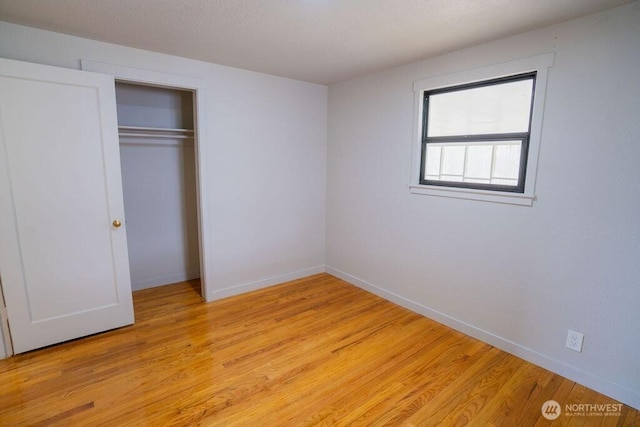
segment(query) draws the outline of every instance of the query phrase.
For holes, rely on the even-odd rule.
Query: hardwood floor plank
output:
[[[324,273],[206,304],[201,301],[198,280],[134,292],[135,325],[46,348],[0,361],[0,425],[221,425],[225,426],[386,425],[551,425],[540,413],[542,403],[552,398],[560,403],[618,403],[575,383],[405,309]],[[560,417],[554,425],[635,426],[640,420],[636,409],[624,406],[619,417]]]
[[[379,379],[382,388],[376,387],[371,390],[371,397],[367,398],[367,404],[352,401],[348,401],[343,411],[344,415],[339,420],[339,425],[367,425],[373,422],[383,424],[396,425],[414,413],[441,390],[464,370],[465,363],[471,364],[473,359],[464,354],[475,344],[446,333],[427,351],[414,358],[394,367],[395,371],[386,378]],[[475,355],[479,356],[489,349],[488,345]],[[391,395],[385,387],[395,389],[395,393]],[[437,370],[439,375],[433,375]],[[390,384],[382,380],[388,380]]]
[[[514,396],[513,405],[521,408],[519,414],[514,412],[514,422],[511,422],[511,417],[508,417],[504,420],[511,425],[535,425],[538,420],[542,418],[541,409],[543,403],[550,399],[559,389],[565,380],[564,378],[536,366],[529,364],[532,370],[537,371],[542,371],[533,389],[529,392],[527,396],[520,395],[519,399]],[[512,386],[517,391],[521,386],[516,383]]]
[[[512,425],[522,425],[516,421],[524,409],[522,403],[530,400],[537,385],[537,381],[543,372],[543,369],[527,363],[522,363],[508,380],[494,393],[487,395],[487,404],[478,413],[477,415],[469,420],[476,425],[491,425],[495,426]],[[541,408],[543,401],[538,401],[534,402],[534,407]]]

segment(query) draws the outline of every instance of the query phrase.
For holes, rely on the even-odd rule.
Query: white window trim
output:
[[[409,186],[410,192],[414,194],[448,197],[519,205],[532,206],[536,198],[535,187],[543,119],[547,81],[548,70],[554,63],[555,54],[552,52],[544,54],[470,70],[418,80],[413,83],[413,89],[415,94],[414,119],[414,132],[412,152],[411,182]],[[422,130],[423,100],[424,92],[440,88],[454,86],[513,75],[537,71],[529,143],[529,148],[525,180],[524,193],[517,193],[426,185],[420,185],[420,168],[422,144]]]

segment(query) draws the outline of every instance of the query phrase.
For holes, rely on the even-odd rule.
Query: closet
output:
[[[206,256],[212,243],[202,218],[207,218],[206,205],[197,201],[206,183],[206,145],[200,144],[202,133],[197,117],[204,117],[200,96],[205,91],[201,80],[184,76],[81,60],[82,71],[0,58],[0,108],[3,118],[0,122],[0,253],[1,293],[7,308],[0,311],[0,338],[5,340],[5,355],[16,354],[131,324],[135,321],[131,291],[200,277],[202,298],[208,300],[207,274],[211,269]]]
[[[200,256],[199,251],[196,188],[196,172],[194,146],[194,95],[191,91],[121,82],[116,81],[116,101],[126,228],[132,289],[136,290],[168,284],[200,277]]]

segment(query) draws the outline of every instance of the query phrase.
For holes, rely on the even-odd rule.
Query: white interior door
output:
[[[109,76],[87,72],[0,59],[0,271],[14,350],[18,353],[133,323],[134,318],[131,293],[120,169],[114,82]],[[113,226],[117,219],[123,226]]]

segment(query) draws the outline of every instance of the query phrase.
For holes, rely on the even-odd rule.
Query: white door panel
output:
[[[113,78],[103,75],[0,59],[0,228],[0,269],[14,348],[16,353],[133,323],[133,315],[125,230],[111,226],[115,218],[124,223]]]

